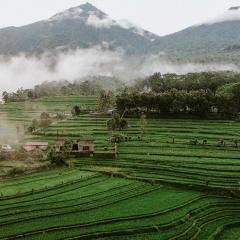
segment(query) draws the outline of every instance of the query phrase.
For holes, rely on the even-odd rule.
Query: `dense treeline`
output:
[[[151,76],[143,80],[138,82],[135,86],[136,89],[141,90],[145,87],[152,90],[152,91],[157,93],[162,92],[168,91],[172,89],[191,91],[194,90],[199,90],[210,91],[215,94],[220,87],[227,84],[240,82],[240,74],[233,72],[229,72],[210,72],[190,73],[183,75],[171,74],[167,74],[163,75],[160,73],[155,73]]]
[[[34,99],[42,97],[55,96],[59,96],[82,95],[96,95],[100,92],[105,90],[109,90],[113,91],[118,89],[122,89],[124,85],[121,81],[117,79],[112,77],[107,77],[102,76],[98,77],[90,77],[86,79],[88,80],[83,79],[74,82],[62,81],[43,82],[42,84],[36,86],[32,89],[19,89],[15,92],[9,93],[5,91],[2,95],[4,102],[14,102],[25,101]]]
[[[219,114],[224,117],[233,117],[237,115],[239,108],[233,98],[223,95],[215,95],[210,91],[199,90],[186,92],[185,90],[178,90],[174,89],[161,93],[135,93],[123,94],[117,97],[116,104],[118,110],[123,112],[126,108],[130,112],[135,113],[139,113],[143,112],[150,113],[158,113],[162,115],[179,114],[191,114],[201,116],[205,116],[211,113]]]
[[[178,114],[185,115],[190,114],[205,117],[210,114],[219,117],[229,118],[236,117],[240,111],[240,74],[233,72],[203,72],[199,73],[189,73],[184,75],[170,74],[164,74],[156,73],[151,76],[141,80],[136,81],[136,84],[124,89],[121,94],[117,96],[116,101],[117,110],[122,111],[127,109],[129,113],[135,114],[141,112],[164,115]],[[24,101],[46,96],[50,96],[61,95],[65,96],[72,95],[100,95],[99,105],[101,106],[98,110],[103,111],[116,104],[112,100],[117,93],[123,88],[124,84],[120,81],[111,77],[93,77],[85,81],[78,81],[71,83],[66,81],[58,82],[46,82],[40,85],[35,86],[34,89],[20,89],[13,93],[3,92],[3,98],[5,102]],[[114,92],[110,96],[101,94],[101,93]]]
[[[229,72],[216,73],[212,72],[194,73],[183,75],[170,74],[162,75],[159,72],[142,81],[137,83],[135,87],[124,91],[121,95],[117,96],[116,103],[117,109],[120,111],[127,109],[129,113],[136,114],[142,112],[159,114],[163,115],[180,114],[189,114],[204,117],[210,114],[228,118],[237,116],[240,109],[240,74]]]

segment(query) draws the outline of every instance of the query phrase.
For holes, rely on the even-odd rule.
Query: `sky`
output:
[[[240,0],[87,0],[91,3],[106,13],[115,20],[126,19],[152,32],[162,36],[176,32],[192,25],[198,24],[219,15],[225,11],[230,7],[240,5]],[[48,18],[55,14],[68,8],[77,6],[86,2],[86,0],[0,0],[0,28],[11,26],[20,26],[28,24]]]

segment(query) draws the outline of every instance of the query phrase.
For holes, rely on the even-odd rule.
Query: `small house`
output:
[[[13,150],[11,145],[7,144],[3,144],[1,148],[2,151],[5,152],[11,152]]]
[[[80,140],[78,143],[79,152],[82,153],[93,153],[94,151],[94,141],[92,140]]]
[[[28,142],[24,144],[23,149],[28,152],[35,151],[35,150],[39,150],[46,151],[48,148],[48,142]]]
[[[94,152],[94,141],[92,140],[81,140],[79,141],[73,142],[69,147],[69,152],[75,154],[90,154]],[[64,150],[65,141],[60,141],[55,144],[55,148],[56,152],[63,152]]]
[[[55,151],[58,152],[63,152],[65,143],[65,141],[58,141],[55,145]]]
[[[92,140],[79,140],[81,141],[74,142],[72,145],[71,149],[71,153],[77,153],[90,154],[94,152],[94,141]]]

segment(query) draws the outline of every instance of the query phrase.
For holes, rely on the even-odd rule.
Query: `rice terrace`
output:
[[[13,3],[9,0],[9,6],[1,2],[0,15],[0,213],[0,240],[155,240],[240,240],[240,50],[240,6],[229,6],[228,10],[211,20],[212,16],[230,4],[228,0],[219,0],[217,5],[206,0],[192,2],[183,0],[184,10],[179,7],[176,0],[162,1],[138,1],[136,10],[136,1],[127,1],[90,0],[100,8],[81,0],[35,1],[34,5],[27,0],[15,1],[14,8],[18,9],[18,14],[8,8]],[[99,8],[134,19],[144,26],[152,25],[152,33],[130,22],[112,19]],[[27,25],[22,15],[30,18],[29,9],[39,21]],[[8,22],[7,13],[17,27],[4,27]],[[55,13],[57,8],[60,12],[45,20],[40,19],[50,13]],[[165,13],[172,17],[173,25],[168,22]],[[179,31],[180,25],[189,27]],[[77,2],[82,5],[72,7]],[[20,11],[24,7],[25,14]]]
[[[116,159],[98,159],[86,157],[79,157],[66,160],[72,162],[69,167],[29,174],[1,180],[1,228],[0,239],[116,239],[120,238],[129,239],[235,239],[239,234],[238,227],[240,223],[239,215],[240,207],[238,191],[240,187],[239,178],[240,165],[239,148],[235,146],[234,141],[238,136],[240,123],[233,121],[214,120],[148,119],[143,139],[139,140],[139,120],[135,118],[128,118],[129,126],[127,130],[121,131],[128,140],[118,144],[118,155]],[[53,123],[44,131],[38,130],[32,135],[25,136],[33,141],[48,141],[53,146],[58,139],[64,139],[68,137],[72,139],[85,138],[94,139],[97,149],[112,148],[113,143],[109,143],[109,132],[106,127],[106,121],[112,117],[85,114],[71,117]],[[7,117],[12,126],[26,124],[43,109],[53,115],[55,110],[62,111],[73,102],[87,109],[97,110],[97,97],[71,97],[42,98],[29,102],[8,103],[1,106],[1,115]],[[199,144],[188,142],[194,138],[198,138]],[[44,170],[47,162],[41,161],[39,163]],[[224,139],[225,145],[220,144],[218,139]],[[209,139],[206,145],[201,144],[204,139]],[[7,170],[3,160],[2,172]],[[21,110],[20,114],[13,109]],[[36,110],[29,108],[33,105]]]

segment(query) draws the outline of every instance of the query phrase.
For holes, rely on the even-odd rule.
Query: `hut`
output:
[[[24,144],[23,149],[28,152],[30,152],[38,149],[39,150],[46,151],[48,148],[48,142],[28,142]]]
[[[57,143],[56,141],[55,147],[55,151],[58,152],[63,152],[65,143],[65,141],[58,141]]]
[[[7,144],[3,144],[1,148],[2,151],[5,152],[11,152],[13,150],[11,145]]]
[[[90,154],[94,152],[94,141],[92,140],[79,140],[81,141],[72,142],[70,146],[69,147],[69,152],[75,154]],[[60,141],[55,144],[55,148],[56,152],[60,153],[64,151],[64,146],[66,142],[64,141]]]
[[[94,141],[92,140],[82,140],[78,141],[78,148],[80,153],[93,153],[94,151]]]

